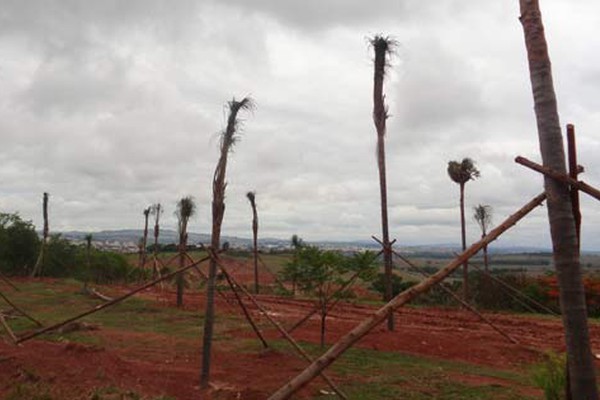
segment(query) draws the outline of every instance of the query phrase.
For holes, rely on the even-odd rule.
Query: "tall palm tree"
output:
[[[34,277],[42,274],[43,267],[45,254],[49,233],[48,208],[49,199],[49,195],[46,191],[43,194],[43,223],[44,221],[42,244],[41,242],[40,251],[36,263],[32,271],[31,276]]]
[[[381,213],[382,236],[385,276],[385,282],[384,301],[389,302],[392,298],[392,251],[389,236],[387,201],[387,195],[385,147],[386,121],[388,117],[388,110],[385,104],[385,97],[383,93],[383,83],[389,56],[395,44],[395,42],[388,37],[377,35],[370,40],[375,54],[374,64],[373,109],[373,119],[377,134],[377,162],[379,174]],[[393,331],[394,327],[393,312],[388,317],[388,330]]]
[[[257,244],[258,222],[258,217],[256,205],[256,192],[249,191],[246,195],[250,203],[252,209],[253,215],[252,225],[253,237],[253,259],[254,267],[255,289],[255,293],[259,294],[259,288],[258,265],[258,248]]]
[[[153,276],[160,275],[158,264],[158,248],[159,230],[160,232],[159,224],[160,216],[162,212],[161,204],[158,203],[151,206],[151,214],[155,217],[154,232],[153,260]]]
[[[460,186],[460,207],[461,229],[461,235],[462,247],[463,253],[466,248],[466,231],[465,220],[464,197],[464,189],[467,182],[481,176],[473,161],[469,158],[464,158],[461,162],[451,161],[448,164],[447,171],[450,178]],[[468,263],[466,260],[463,266],[463,297],[465,301],[468,300],[469,295],[468,278]]]
[[[229,113],[226,129],[221,133],[220,148],[220,156],[214,174],[212,187],[213,191],[211,247],[213,251],[218,251],[220,247],[221,228],[225,210],[225,204],[226,174],[228,154],[232,149],[238,138],[239,125],[238,116],[239,111],[254,109],[254,103],[251,98],[246,97],[239,101],[233,99],[228,103]],[[201,371],[200,384],[201,388],[207,388],[210,376],[210,365],[214,318],[214,303],[217,262],[211,258],[209,265],[207,291],[207,296],[203,338],[202,370]]]
[[[91,256],[92,238],[93,238],[92,234],[87,234],[85,235],[86,247],[86,266],[87,272],[85,277],[84,286],[84,293],[87,289],[88,283],[91,277]]]
[[[482,233],[482,239],[487,233],[487,229],[491,226],[492,220],[492,206],[479,204],[479,205],[473,208],[474,212],[473,217],[476,222],[480,228]],[[487,245],[483,246],[484,263],[484,267],[486,272],[488,272],[488,256]]]
[[[569,381],[572,399],[598,399],[598,394],[594,364],[590,346],[585,297],[580,263],[576,225],[568,185],[545,176],[544,184],[548,199],[548,213],[553,249],[553,257],[559,285],[560,301],[568,358]],[[528,60],[541,154],[544,166],[560,173],[567,174],[561,129],[549,55],[538,0],[520,0],[520,20],[523,27]]]
[[[148,233],[148,227],[149,217],[152,207],[150,206],[143,210],[144,220],[144,227],[143,236],[140,245],[140,254],[139,267],[140,269],[144,267],[146,262],[146,253]]]
[[[185,254],[187,250],[187,241],[188,237],[187,230],[189,219],[195,214],[196,204],[191,196],[181,198],[177,203],[175,214],[178,220],[179,248],[179,267],[182,268],[185,266]],[[185,279],[183,274],[179,273],[176,278],[177,288],[177,306],[179,307],[183,306],[183,296]]]

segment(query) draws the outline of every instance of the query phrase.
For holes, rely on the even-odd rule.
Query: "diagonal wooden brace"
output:
[[[561,173],[545,167],[530,160],[524,157],[517,156],[514,161],[518,163],[553,179],[566,183],[579,190],[595,198],[595,199],[600,200],[600,190],[597,189],[583,182],[572,178],[566,174]]]

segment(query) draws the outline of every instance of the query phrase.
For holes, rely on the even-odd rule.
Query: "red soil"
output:
[[[48,384],[57,399],[89,399],[92,387],[115,386],[154,396],[164,394],[180,399],[263,399],[304,368],[307,364],[294,354],[271,351],[260,353],[236,353],[228,348],[226,341],[218,341],[213,350],[212,390],[202,394],[198,388],[201,340],[187,340],[149,333],[135,333],[102,328],[88,334],[101,336],[114,346],[103,348],[71,343],[62,344],[35,339],[17,347],[0,341],[0,397],[6,394],[15,383],[40,381]],[[397,314],[397,332],[387,332],[382,325],[358,342],[357,347],[399,352],[510,369],[539,360],[539,350],[548,349],[564,350],[562,327],[559,319],[485,313],[501,329],[519,341],[520,345],[511,343],[474,315],[464,310],[425,308],[403,308]],[[376,307],[344,303],[332,310],[327,327],[327,343],[333,343],[370,314]],[[261,294],[258,299],[276,320],[288,327],[312,309],[313,303],[307,300],[297,300]],[[318,317],[314,316],[292,334],[296,339],[315,343],[319,341]],[[155,290],[142,293],[144,297],[157,300],[166,307],[175,307],[175,292]],[[204,296],[200,294],[186,294],[186,308],[204,312]],[[300,398],[308,398],[320,389],[328,389],[322,381],[317,380],[304,390]],[[217,308],[220,313],[240,313],[237,308],[218,297]],[[591,324],[593,348],[600,352],[600,325]],[[239,330],[227,333],[242,338],[253,337],[250,330]],[[471,376],[461,380],[469,384],[485,384],[481,379]],[[253,315],[264,323],[264,318],[250,303],[246,302]],[[274,328],[265,332],[267,339],[281,336]],[[231,268],[233,274],[242,281],[250,282],[239,275]]]

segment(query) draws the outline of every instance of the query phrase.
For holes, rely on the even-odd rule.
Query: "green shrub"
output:
[[[6,274],[11,275],[26,275],[30,272],[36,261],[39,250],[40,240],[31,221],[23,221],[18,214],[14,214],[0,213],[0,270]]]
[[[409,281],[403,281],[402,277],[396,275],[392,275],[392,294],[394,297],[403,291],[409,288],[415,284],[415,282]],[[372,281],[371,287],[372,289],[382,294],[384,293],[385,289],[385,274],[381,273]]]
[[[545,353],[545,360],[541,363],[534,366],[532,370],[532,379],[535,385],[543,390],[546,400],[561,400],[565,398],[566,384],[566,355],[552,352]]]

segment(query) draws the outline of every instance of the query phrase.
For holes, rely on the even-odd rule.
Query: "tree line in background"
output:
[[[44,239],[39,237],[32,222],[24,220],[16,213],[0,213],[0,271],[8,275],[27,276],[31,275],[39,258],[39,254],[43,251],[43,263],[38,275],[49,277],[71,277],[82,281],[102,284],[120,281],[137,280],[144,278],[139,275],[144,273],[131,266],[124,255],[118,253],[96,250],[91,245],[91,235],[86,239],[86,243],[79,245],[73,244],[59,235],[49,235]]]

